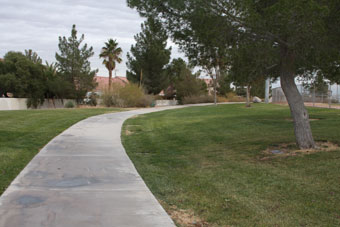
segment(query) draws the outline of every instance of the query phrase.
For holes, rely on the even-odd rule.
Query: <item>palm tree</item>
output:
[[[103,63],[105,65],[109,72],[109,89],[111,88],[112,78],[112,72],[115,68],[116,66],[116,62],[121,64],[122,60],[120,57],[121,53],[122,55],[122,50],[118,45],[117,41],[112,39],[109,39],[108,42],[106,42],[104,47],[103,47],[99,56],[100,58],[104,58]]]

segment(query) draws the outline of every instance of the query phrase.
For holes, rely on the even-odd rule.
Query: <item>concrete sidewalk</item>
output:
[[[89,118],[74,125],[55,138],[41,150],[13,182],[0,199],[0,227],[101,227],[118,227],[129,226],[148,227],[155,226],[159,227],[174,226],[173,222],[149,190],[137,172],[122,146],[120,138],[122,124],[126,119],[135,115],[182,107],[172,107],[145,109],[102,115]]]

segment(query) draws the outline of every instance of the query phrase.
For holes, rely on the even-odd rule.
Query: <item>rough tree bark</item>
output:
[[[109,91],[111,89],[112,79],[112,70],[109,70]]]
[[[315,147],[315,143],[313,138],[309,120],[309,115],[307,110],[304,105],[303,99],[295,84],[294,65],[294,56],[287,51],[284,54],[283,60],[281,64],[280,76],[281,84],[284,93],[288,102],[294,123],[294,128],[297,146],[301,149],[309,149]]]

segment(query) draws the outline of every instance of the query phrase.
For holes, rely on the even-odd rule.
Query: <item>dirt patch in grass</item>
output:
[[[128,125],[122,130],[124,134],[124,135],[129,136],[139,132],[140,131],[141,131],[140,127],[142,126],[140,125]]]
[[[316,148],[314,149],[307,149],[299,150],[295,143],[282,144],[277,146],[271,147],[262,152],[267,156],[261,158],[261,160],[265,160],[277,157],[291,156],[295,156],[301,154],[310,154],[320,152],[328,152],[338,150],[340,149],[339,145],[333,143],[328,141],[317,141],[316,144]]]
[[[125,131],[125,135],[128,136],[132,135],[134,133],[132,132],[127,129]]]
[[[210,227],[213,226],[204,221],[199,217],[195,215],[193,211],[189,210],[180,209],[177,207],[173,205],[174,206],[164,206],[167,207],[167,211],[170,216],[179,226],[186,227]],[[160,202],[163,204],[164,204],[164,202]]]
[[[136,114],[138,115],[134,115],[128,119],[144,118],[146,117],[143,115]]]

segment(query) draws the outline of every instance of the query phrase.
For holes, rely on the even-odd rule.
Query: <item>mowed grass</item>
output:
[[[192,107],[149,114],[128,120],[123,126],[123,142],[128,154],[148,186],[168,212],[175,208],[191,211],[211,226],[340,226],[340,150],[282,157],[266,154],[262,151],[281,144],[295,142],[293,128],[288,107],[273,105],[259,104],[247,109],[242,105],[225,105],[202,107]],[[329,141],[340,144],[340,110],[309,108],[310,117],[318,120],[311,122],[315,139],[319,141]]]
[[[68,109],[46,110],[32,110],[10,111],[0,111],[0,195],[4,192],[11,182],[27,164],[39,151],[40,149],[52,139],[63,131],[77,122],[91,116],[118,111],[121,109],[97,108],[91,109]]]

